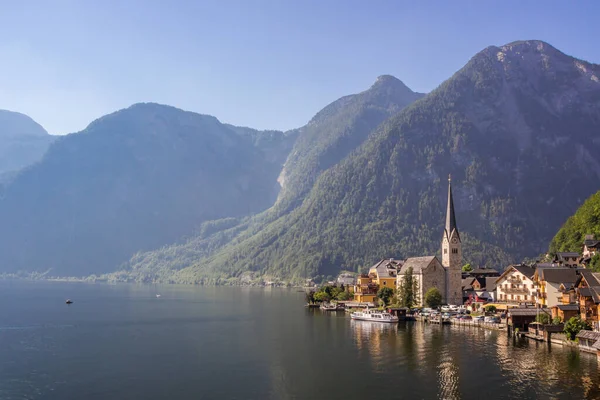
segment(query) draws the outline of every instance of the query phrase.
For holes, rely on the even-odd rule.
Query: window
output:
[[[452,251],[453,254],[457,254],[458,253],[458,249],[457,248],[453,248]]]
[[[525,281],[526,277],[525,279],[525,276],[522,276],[522,280]]]
[[[524,295],[524,300],[528,301],[526,300],[528,300],[528,296],[526,295]]]
[[[387,283],[385,280],[383,283],[384,286],[388,284]],[[408,278],[407,277],[407,279],[408,279]]]
[[[444,254],[447,254],[447,248],[444,249]]]

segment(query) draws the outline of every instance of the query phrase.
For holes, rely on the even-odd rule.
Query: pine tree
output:
[[[398,296],[400,304],[403,307],[411,308],[416,305],[418,305],[418,300],[416,295],[418,292],[418,281],[414,278],[412,266],[406,270],[406,272],[402,278],[400,286],[398,289]]]

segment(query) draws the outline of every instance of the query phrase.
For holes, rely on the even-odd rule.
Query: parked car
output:
[[[471,319],[475,322],[484,322],[484,316],[476,316]]]
[[[465,315],[461,317],[461,320],[472,320],[473,318],[469,315]]]

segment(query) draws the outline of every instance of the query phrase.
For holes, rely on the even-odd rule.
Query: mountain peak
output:
[[[0,110],[0,136],[4,137],[31,136],[49,136],[48,132],[39,124],[30,117],[24,114],[6,110]]]
[[[382,75],[377,78],[375,82],[371,87],[371,89],[383,88],[390,89],[388,88],[415,93],[399,79],[391,75]]]

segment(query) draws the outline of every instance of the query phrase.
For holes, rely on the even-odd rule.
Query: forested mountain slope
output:
[[[549,248],[550,253],[563,252],[581,252],[582,247],[586,235],[594,235],[596,239],[600,239],[600,190],[587,199],[577,210],[574,214],[568,218],[554,237]]]

